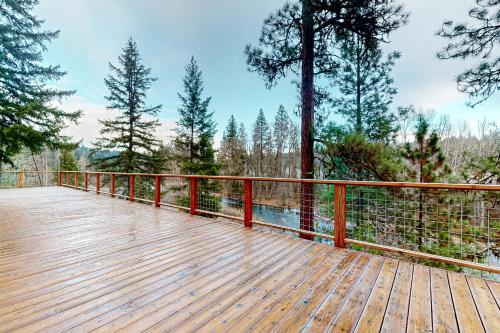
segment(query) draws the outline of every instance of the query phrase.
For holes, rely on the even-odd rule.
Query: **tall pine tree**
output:
[[[151,76],[151,69],[144,66],[136,44],[131,38],[130,38],[118,59],[119,65],[109,64],[110,73],[104,81],[109,90],[109,95],[105,97],[109,102],[107,109],[119,111],[120,115],[114,119],[100,120],[102,127],[100,132],[102,136],[94,143],[95,147],[92,154],[96,156],[94,164],[101,170],[112,170],[126,172],[150,172],[156,162],[157,157],[152,157],[159,146],[159,142],[154,136],[154,131],[159,125],[159,120],[150,118],[157,116],[161,109],[161,105],[153,106],[146,106],[146,95],[152,84],[157,79]],[[118,151],[118,154],[98,157],[96,153],[100,151]]]
[[[54,106],[51,102],[72,95],[72,91],[60,90],[46,85],[50,82],[58,80],[66,74],[57,66],[44,66],[43,61],[43,53],[46,49],[46,44],[58,37],[59,31],[48,31],[41,29],[44,21],[31,14],[34,7],[38,4],[38,0],[1,0],[0,5],[0,150],[0,168],[2,163],[12,164],[11,157],[21,151],[24,146],[35,153],[41,151],[43,147],[58,148],[70,139],[61,133],[67,121],[76,122],[81,112],[66,112]]]
[[[398,115],[390,111],[389,107],[397,90],[393,86],[393,80],[390,74],[395,63],[400,56],[400,52],[392,52],[384,59],[381,48],[368,48],[359,35],[353,35],[342,43],[340,54],[340,66],[333,76],[333,83],[339,90],[341,97],[334,99],[334,106],[337,112],[343,116],[349,130],[358,134],[364,134],[369,141],[391,141],[396,135]]]
[[[224,175],[235,176],[240,176],[244,175],[245,171],[246,151],[245,144],[239,134],[236,120],[232,114],[225,129],[221,145],[219,155],[219,163],[221,164]]]
[[[203,87],[202,72],[193,56],[185,69],[186,73],[183,79],[184,91],[184,95],[178,94],[181,101],[182,105],[178,110],[180,119],[177,123],[178,126],[176,130],[177,134],[174,143],[176,150],[176,158],[178,162],[182,173],[187,174],[195,174],[214,175],[218,173],[219,167],[215,160],[215,151],[213,147],[213,139],[216,132],[216,125],[213,119],[213,113],[208,110],[211,97],[203,98]]]
[[[251,155],[253,175],[258,177],[269,176],[268,170],[269,172],[268,166],[270,155],[273,146],[271,129],[265,117],[263,110],[260,109],[255,123],[253,129]]]

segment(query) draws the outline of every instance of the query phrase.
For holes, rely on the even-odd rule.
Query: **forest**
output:
[[[265,19],[259,35],[244,48],[247,69],[262,78],[263,84],[270,89],[286,78],[293,80],[297,93],[296,108],[287,110],[282,104],[275,110],[263,110],[256,101],[254,123],[249,125],[239,121],[237,113],[229,116],[220,142],[215,142],[217,130],[210,92],[205,90],[203,72],[195,55],[186,62],[184,76],[178,79],[184,89],[178,92],[178,106],[174,139],[159,140],[153,133],[160,125],[159,118],[165,107],[148,103],[148,93],[157,80],[154,69],[144,63],[139,46],[133,37],[124,42],[123,50],[117,50],[115,59],[109,59],[109,74],[105,77],[107,109],[117,111],[116,118],[103,113],[100,119],[100,136],[94,139],[91,146],[85,146],[64,134],[67,124],[77,122],[84,111],[62,110],[56,102],[74,94],[73,89],[59,90],[48,83],[64,78],[65,72],[58,65],[44,65],[43,54],[60,32],[44,30],[44,20],[31,13],[38,0],[0,1],[1,36],[0,83],[0,170],[65,170],[212,175],[399,182],[500,184],[500,125],[497,119],[478,119],[477,124],[455,121],[452,115],[445,115],[413,105],[393,105],[398,92],[392,74],[403,54],[396,50],[386,52],[391,33],[408,23],[410,15],[399,1],[300,0],[285,3]],[[373,242],[382,242],[437,254],[483,261],[499,256],[500,218],[498,193],[461,193],[450,191],[398,191],[382,188],[362,187],[348,191],[350,237]],[[470,112],[500,91],[500,0],[476,0],[475,6],[467,12],[471,23],[463,24],[444,17],[442,26],[435,29],[444,46],[434,52],[443,62],[459,59],[475,59],[478,66],[464,69],[456,77],[457,90],[469,96]],[[257,204],[297,210],[300,228],[331,233],[331,227],[316,221],[331,219],[332,194],[328,187],[282,185],[270,182],[262,182],[255,186],[254,199]],[[221,203],[224,198],[241,199],[241,184],[207,181],[202,192],[205,202],[215,211],[231,209]],[[313,205],[315,226],[301,225],[306,213],[303,197],[317,198]],[[177,183],[170,189],[184,194],[188,183]],[[184,206],[189,198],[180,194],[175,200]],[[147,192],[150,185],[137,183],[139,191]]]

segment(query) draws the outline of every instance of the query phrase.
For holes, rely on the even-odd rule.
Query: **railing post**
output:
[[[111,197],[114,197],[115,195],[115,174],[111,174],[111,183],[110,187],[111,193]]]
[[[78,188],[78,172],[75,172],[74,176],[75,174],[75,188]]]
[[[130,188],[129,199],[131,202],[134,202],[135,192],[135,177],[134,175],[130,175],[129,178],[129,184]]]
[[[197,189],[197,178],[195,177],[190,177],[190,214],[192,215],[196,215],[197,206],[198,202]]]
[[[244,195],[244,226],[250,228],[252,227],[252,223],[253,215],[252,217],[253,210],[252,195],[253,197],[252,190],[252,180],[250,179],[245,179],[244,182],[244,187],[243,191]]]
[[[96,193],[99,194],[100,192],[100,173],[97,173],[96,176]]]
[[[58,180],[57,184],[58,186],[62,186],[62,173],[60,170],[58,173]]]
[[[160,207],[161,195],[161,180],[160,176],[155,176],[155,207]]]
[[[24,171],[19,171],[18,174],[18,188],[22,188],[23,187],[24,177]]]
[[[70,184],[70,174],[68,171],[66,174],[66,185],[69,186]]]
[[[84,187],[85,191],[88,191],[88,174],[86,171],[84,174]]]
[[[346,228],[346,185],[339,185],[335,184],[334,187],[334,243],[336,247],[345,248]]]

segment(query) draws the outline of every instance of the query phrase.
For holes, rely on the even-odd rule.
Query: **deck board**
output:
[[[0,332],[122,331],[229,332],[300,332],[352,331],[375,332],[433,331],[437,332],[482,331],[492,332],[499,327],[499,283],[350,250],[342,249],[268,232],[245,229],[239,224],[193,216],[175,211],[60,187],[0,190]]]

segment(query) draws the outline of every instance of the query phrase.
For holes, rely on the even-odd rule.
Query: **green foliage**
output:
[[[203,99],[203,87],[202,72],[193,56],[186,68],[186,73],[183,79],[184,91],[184,95],[179,94],[182,105],[178,110],[179,114],[177,133],[174,143],[176,150],[176,158],[182,174],[195,174],[216,175],[220,167],[215,161],[215,151],[213,147],[213,139],[216,132],[216,125],[213,119],[213,113],[208,110],[211,97]]]
[[[332,84],[339,89],[341,96],[334,99],[333,104],[336,112],[342,115],[350,131],[364,134],[369,141],[392,141],[398,129],[397,121],[401,115],[390,111],[389,107],[397,90],[393,86],[394,81],[390,75],[396,61],[401,56],[399,52],[392,52],[384,60],[381,48],[369,48],[363,43],[362,38],[356,35],[352,35],[341,44],[340,55],[340,66],[332,76]]]
[[[474,68],[468,69],[457,76],[457,86],[458,90],[467,94],[471,99],[470,105],[474,106],[483,102],[500,89],[500,58],[495,50],[500,42],[500,1],[496,0],[476,0],[476,6],[469,10],[468,16],[476,23],[470,25],[461,23],[457,24],[450,20],[444,22],[442,28],[437,34],[451,41],[442,51],[437,54],[440,59],[457,59],[478,58],[482,61]]]
[[[500,145],[494,155],[483,157],[476,156],[469,153],[465,153],[469,160],[469,162],[464,168],[461,172],[462,176],[466,181],[471,183],[490,184],[496,184],[500,183]]]
[[[382,142],[372,142],[368,141],[364,134],[347,132],[342,128],[329,123],[324,130],[317,146],[318,158],[320,161],[326,177],[334,179],[367,180],[373,180],[394,181],[400,179],[405,171],[405,167],[398,155],[397,149]]]
[[[224,133],[218,157],[219,162],[222,167],[223,174],[233,176],[242,176],[245,172],[246,150],[244,138],[240,137],[236,121],[233,115],[231,115]]]
[[[415,129],[415,144],[407,143],[405,145],[405,150],[403,154],[404,158],[408,160],[411,164],[417,166],[410,175],[414,180],[417,175],[417,180],[424,183],[435,182],[450,174],[451,170],[445,160],[445,156],[439,144],[440,139],[436,131],[432,130],[429,120],[422,114],[418,114]]]
[[[36,153],[41,151],[43,147],[59,148],[70,139],[61,133],[67,121],[76,122],[81,112],[66,112],[54,106],[51,102],[59,100],[72,94],[73,92],[46,87],[49,82],[56,81],[66,74],[57,66],[44,66],[43,61],[43,53],[46,49],[46,44],[58,37],[59,31],[47,31],[42,29],[43,21],[30,13],[38,3],[38,0],[2,0],[0,4],[0,37],[1,41],[0,50],[0,164],[5,163],[13,164],[11,158],[25,147]]]
[[[156,78],[151,76],[151,69],[144,66],[141,62],[141,58],[136,43],[130,38],[118,59],[120,64],[116,66],[110,63],[110,73],[104,81],[110,93],[106,98],[109,103],[107,109],[120,111],[120,115],[113,119],[99,120],[103,127],[100,132],[101,136],[94,144],[95,148],[92,153],[94,160],[93,164],[101,170],[113,170],[125,172],[150,172],[155,165],[159,166],[158,155],[153,156],[159,145],[159,141],[154,138],[154,129],[160,125],[157,119],[150,120],[151,117],[155,117],[161,109],[161,105],[151,107],[147,106],[145,101],[147,92]],[[116,151],[119,153],[106,156],[98,157],[97,153],[104,151]]]
[[[79,169],[75,156],[74,150],[72,149],[62,149],[60,153],[59,162],[59,170],[70,171],[75,171],[79,170]]]

